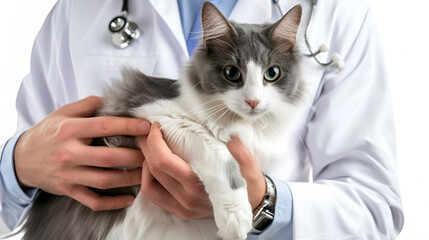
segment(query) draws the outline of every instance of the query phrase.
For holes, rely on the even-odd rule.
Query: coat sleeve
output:
[[[35,188],[28,191],[23,191],[20,187],[14,173],[14,161],[13,157],[14,147],[20,135],[26,130],[45,117],[51,112],[68,102],[74,97],[75,92],[73,71],[69,53],[68,28],[69,5],[70,1],[59,1],[54,7],[47,17],[34,42],[31,58],[30,74],[25,77],[22,83],[17,96],[16,104],[18,115],[18,126],[17,133],[6,143],[1,146],[0,157],[0,235],[9,232],[19,225],[24,218],[25,213],[30,207],[35,196]]]
[[[347,65],[342,71],[327,71],[324,76],[321,95],[317,100],[315,113],[307,125],[308,132],[305,142],[311,161],[313,172],[313,183],[289,182],[293,197],[293,230],[295,239],[394,239],[403,227],[403,215],[397,179],[395,135],[392,104],[386,68],[376,27],[372,16],[368,9],[356,33],[342,29],[336,29],[332,35],[332,39],[338,38],[338,47]]]

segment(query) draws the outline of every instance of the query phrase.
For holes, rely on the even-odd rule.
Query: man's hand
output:
[[[145,156],[143,167],[141,191],[143,195],[163,209],[182,219],[208,218],[213,216],[213,209],[203,185],[200,180],[195,174],[189,164],[179,157],[172,153],[164,140],[158,123],[153,123],[148,137],[143,137],[140,142],[140,146]]]
[[[145,156],[145,160],[143,164],[143,172],[141,190],[142,194],[163,209],[182,219],[189,219],[213,217],[213,209],[208,197],[200,180],[193,171],[189,164],[172,152],[164,140],[159,125],[156,123],[152,125],[148,138],[143,137],[140,143],[141,148]],[[240,165],[241,174],[246,179],[249,196],[249,200],[254,210],[262,201],[266,191],[266,185],[264,177],[250,153],[241,141],[237,137],[233,137],[227,145],[231,153]]]
[[[100,196],[87,188],[107,189],[141,184],[141,168],[144,157],[140,150],[125,148],[114,148],[99,146],[91,146],[92,138],[117,135],[129,135],[140,136],[147,135],[151,125],[146,121],[132,118],[114,117],[91,117],[102,104],[102,97],[89,97],[80,101],[63,106],[49,115],[22,135],[17,144],[14,155],[17,178],[21,185],[25,187],[35,187],[56,195],[67,195],[94,210],[108,210],[119,209],[130,206],[135,197],[131,195],[109,196]],[[138,167],[128,171],[105,169],[115,167]]]

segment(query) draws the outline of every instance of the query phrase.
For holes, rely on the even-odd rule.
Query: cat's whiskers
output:
[[[227,109],[212,123],[216,124],[218,120],[220,120],[225,114],[230,112],[230,111],[226,106],[223,108],[221,109]]]
[[[215,105],[210,107],[210,108],[203,109],[199,111],[194,111],[193,110],[192,115],[196,115],[200,114],[204,116],[205,115],[212,113],[214,111],[216,111],[222,107],[222,105],[218,104],[220,105]]]
[[[232,113],[232,120],[230,121],[234,122],[236,114],[231,111]]]
[[[217,114],[227,107],[223,105],[217,105],[217,108],[214,108],[216,109],[201,119],[198,123],[201,125],[206,122],[213,116]]]
[[[204,116],[206,117],[202,119],[205,120],[200,123],[202,123],[206,122],[211,118],[215,117],[217,115],[222,111],[224,110],[225,106],[219,105],[212,109],[214,110],[208,111],[208,113]]]
[[[204,106],[211,103],[218,101],[224,100],[227,98],[216,98],[218,99],[213,99],[205,102],[199,105],[193,107],[187,111],[186,110],[185,114],[192,113],[197,113],[205,111],[210,108],[205,108]],[[202,110],[196,111],[197,110],[199,109],[197,108],[202,108]],[[215,104],[217,105],[213,105],[216,106],[221,104]]]
[[[203,116],[199,117],[202,121],[199,122],[203,122],[205,121],[207,117],[209,117],[214,114],[220,109],[224,106],[221,105],[215,105],[209,108],[204,109],[198,112],[195,113],[202,113],[202,115]]]
[[[225,120],[228,120],[229,118],[229,122],[233,122],[235,115],[235,113],[234,112],[229,110],[227,116],[226,115]]]
[[[225,122],[230,124],[235,122],[233,121],[235,113],[231,111],[228,111],[228,113],[225,117],[224,120]]]
[[[201,84],[201,82],[198,82],[188,90],[190,92],[194,90],[197,86]]]

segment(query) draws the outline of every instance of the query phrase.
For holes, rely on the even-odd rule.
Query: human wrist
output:
[[[17,177],[15,170],[14,153],[17,143],[23,134],[23,132],[17,134],[11,138],[7,141],[1,154],[0,168],[2,179],[3,177],[3,183],[5,187],[5,191],[16,201],[20,204],[29,204],[34,198],[37,189],[28,187],[21,185]]]
[[[267,239],[276,239],[293,240],[293,199],[292,192],[289,186],[289,183],[282,179],[278,179],[274,177],[270,176],[276,188],[276,194],[275,215],[273,221],[265,230],[258,233],[251,231],[247,238],[248,240]]]
[[[274,218],[274,214],[276,201],[276,188],[272,180],[268,176],[264,175],[266,184],[266,192],[260,205],[254,210],[253,214],[253,219],[252,224],[253,228],[251,232],[255,234],[258,234],[264,231],[272,222]]]
[[[25,149],[26,141],[26,134],[28,134],[28,131],[25,131],[19,136],[14,144],[13,149],[12,155],[13,167],[14,175],[18,184],[24,192],[25,191],[32,188],[33,188],[30,183],[26,181],[24,176],[26,175],[23,167],[20,166],[24,164],[20,164],[22,159],[25,158],[25,151],[22,149]]]

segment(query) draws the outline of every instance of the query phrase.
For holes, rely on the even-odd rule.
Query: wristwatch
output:
[[[255,209],[254,214],[251,233],[256,234],[260,234],[273,222],[276,199],[276,189],[274,184],[272,180],[268,176],[264,175],[266,182],[267,191],[262,202],[260,206]]]

